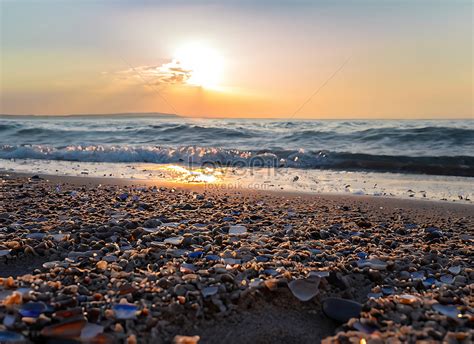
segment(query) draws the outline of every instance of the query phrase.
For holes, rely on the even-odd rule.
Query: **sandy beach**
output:
[[[472,252],[474,220],[473,205],[364,196],[317,195],[241,190],[228,192],[196,185],[142,183],[124,179],[10,175],[4,174],[0,190],[0,326],[2,335],[18,335],[17,342],[156,343],[195,343],[199,335],[199,343],[313,343],[445,341],[467,343],[473,340],[473,283]]]

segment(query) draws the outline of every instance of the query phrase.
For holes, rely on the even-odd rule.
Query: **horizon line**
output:
[[[350,120],[354,121],[363,120],[441,120],[474,120],[474,116],[450,118],[448,117],[426,117],[428,118],[420,117],[405,118],[403,117],[386,117],[382,118],[376,117],[351,117],[331,118],[327,117],[315,118],[299,117],[295,118],[277,117],[253,117],[239,116],[241,117],[233,116],[201,116],[187,115],[159,112],[121,112],[117,113],[82,113],[60,114],[16,114],[0,113],[0,116],[7,117],[98,117],[102,116],[113,117],[113,116],[122,117],[128,116],[133,117],[138,117],[142,116],[151,117],[168,117],[204,119],[227,119],[274,120],[290,120],[288,121],[297,120]]]

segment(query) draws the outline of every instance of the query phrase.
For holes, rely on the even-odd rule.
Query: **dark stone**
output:
[[[338,322],[342,323],[346,323],[349,319],[354,318],[359,318],[362,309],[362,305],[354,301],[338,298],[329,298],[324,300],[322,305],[323,311],[328,317]]]

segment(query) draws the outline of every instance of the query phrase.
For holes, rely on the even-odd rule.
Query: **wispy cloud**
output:
[[[122,79],[146,79],[147,82],[154,85],[179,84],[186,84],[187,80],[192,76],[192,70],[184,68],[178,60],[172,60],[160,65],[139,66],[116,72]]]

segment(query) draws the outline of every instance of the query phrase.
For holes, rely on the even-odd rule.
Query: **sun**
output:
[[[185,83],[192,85],[199,86],[205,88],[217,88],[222,80],[223,64],[223,57],[214,49],[205,45],[197,43],[192,43],[181,46],[175,53],[175,60],[179,62],[182,68],[190,71],[190,76]]]

